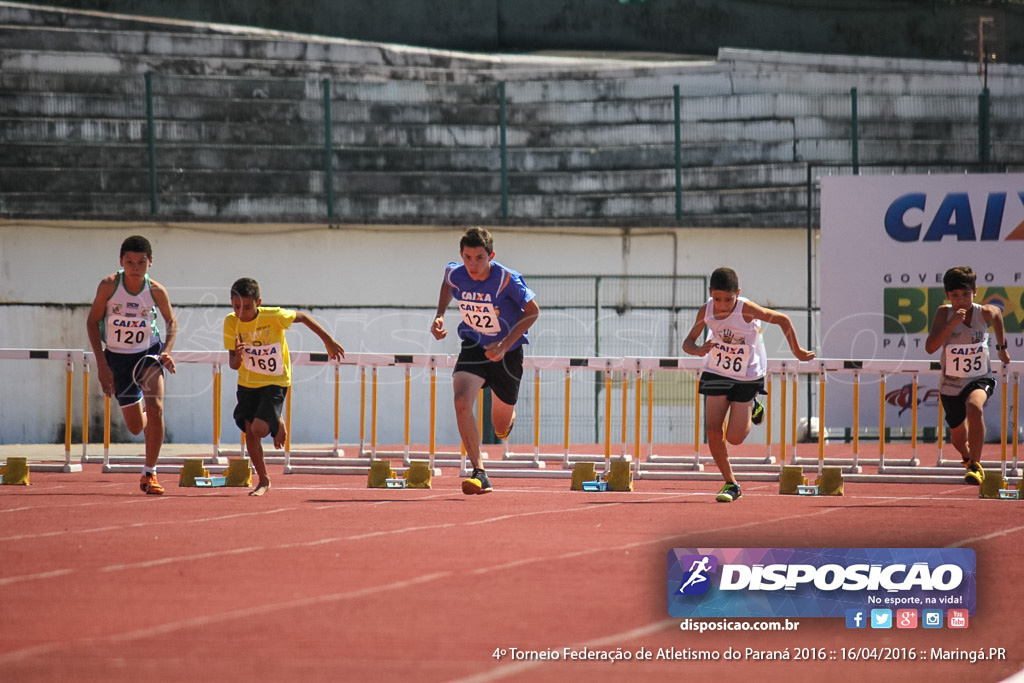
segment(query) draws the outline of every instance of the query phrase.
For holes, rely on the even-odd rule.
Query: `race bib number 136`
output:
[[[705,358],[705,366],[707,370],[716,374],[741,379],[745,377],[752,352],[752,347],[745,345],[729,345],[717,342]]]

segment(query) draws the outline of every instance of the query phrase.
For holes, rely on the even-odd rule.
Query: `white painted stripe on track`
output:
[[[28,658],[47,654],[76,645],[90,645],[102,643],[116,643],[156,637],[179,631],[212,625],[238,619],[244,619],[270,613],[297,609],[376,595],[383,591],[404,589],[418,584],[427,583],[452,576],[452,572],[446,571],[343,592],[295,599],[283,602],[257,605],[239,609],[196,617],[104,636],[58,641],[0,654],[0,664],[24,660]]]
[[[0,586],[6,586],[15,583],[25,581],[47,579],[56,578],[73,573],[79,570],[73,569],[61,569],[33,574],[0,578]]]
[[[267,549],[261,545],[249,547],[237,548],[185,556],[178,556],[127,564],[108,565],[99,569],[100,572],[105,573],[135,569],[144,569],[171,564],[177,562],[193,561],[244,554]]]
[[[152,526],[159,526],[189,524],[219,521],[237,518],[274,514],[294,510],[299,508],[289,507],[291,508],[278,508],[270,510],[263,510],[210,517],[181,520],[172,520],[144,522],[98,527],[90,529],[66,530],[0,537],[0,542],[9,541],[20,541],[29,539],[42,538],[65,535],[97,533],[108,531],[135,529]]]
[[[18,508],[0,509],[0,513],[15,512],[29,512],[50,511],[68,508],[77,508],[95,506],[113,507],[117,505],[134,505],[142,503],[150,504],[155,499],[151,497],[144,498],[140,497],[133,497],[129,499],[92,501],[77,503],[70,503],[54,505],[45,505],[26,506]]]
[[[1019,532],[1024,531],[1024,526],[1016,526],[984,535],[963,540],[953,544],[946,546],[952,548],[965,546],[977,542],[984,541]]]

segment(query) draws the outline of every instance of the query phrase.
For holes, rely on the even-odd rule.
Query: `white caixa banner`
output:
[[[947,268],[964,265],[972,267],[978,275],[977,303],[994,304],[1002,308],[1011,360],[1024,360],[1024,338],[1020,332],[1024,316],[1024,174],[979,174],[971,175],[916,175],[823,177],[821,201],[821,357],[858,360],[938,360],[938,354],[925,354],[924,345],[935,312],[945,301],[942,277]],[[910,375],[893,375],[886,378],[886,425],[892,427],[911,425]],[[831,428],[852,424],[852,398],[840,375],[830,386],[826,422]],[[923,375],[918,384],[919,427],[936,425],[938,397],[937,377]],[[859,426],[877,424],[879,400],[866,399],[878,394],[864,391],[868,382],[877,387],[878,375],[863,374]],[[998,410],[986,410],[986,423],[992,424]]]

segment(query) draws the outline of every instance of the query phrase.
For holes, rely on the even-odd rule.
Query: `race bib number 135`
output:
[[[968,378],[982,376],[988,373],[989,367],[989,353],[987,345],[983,343],[978,344],[948,345],[945,349],[945,357],[944,362],[945,374],[950,377],[961,378]]]

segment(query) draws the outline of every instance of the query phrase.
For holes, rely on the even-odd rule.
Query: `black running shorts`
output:
[[[492,361],[486,357],[484,348],[474,341],[463,339],[460,353],[453,372],[466,372],[484,378],[484,387],[489,387],[497,398],[509,405],[516,405],[523,371],[523,360],[524,354],[522,346],[506,353],[501,361]]]

